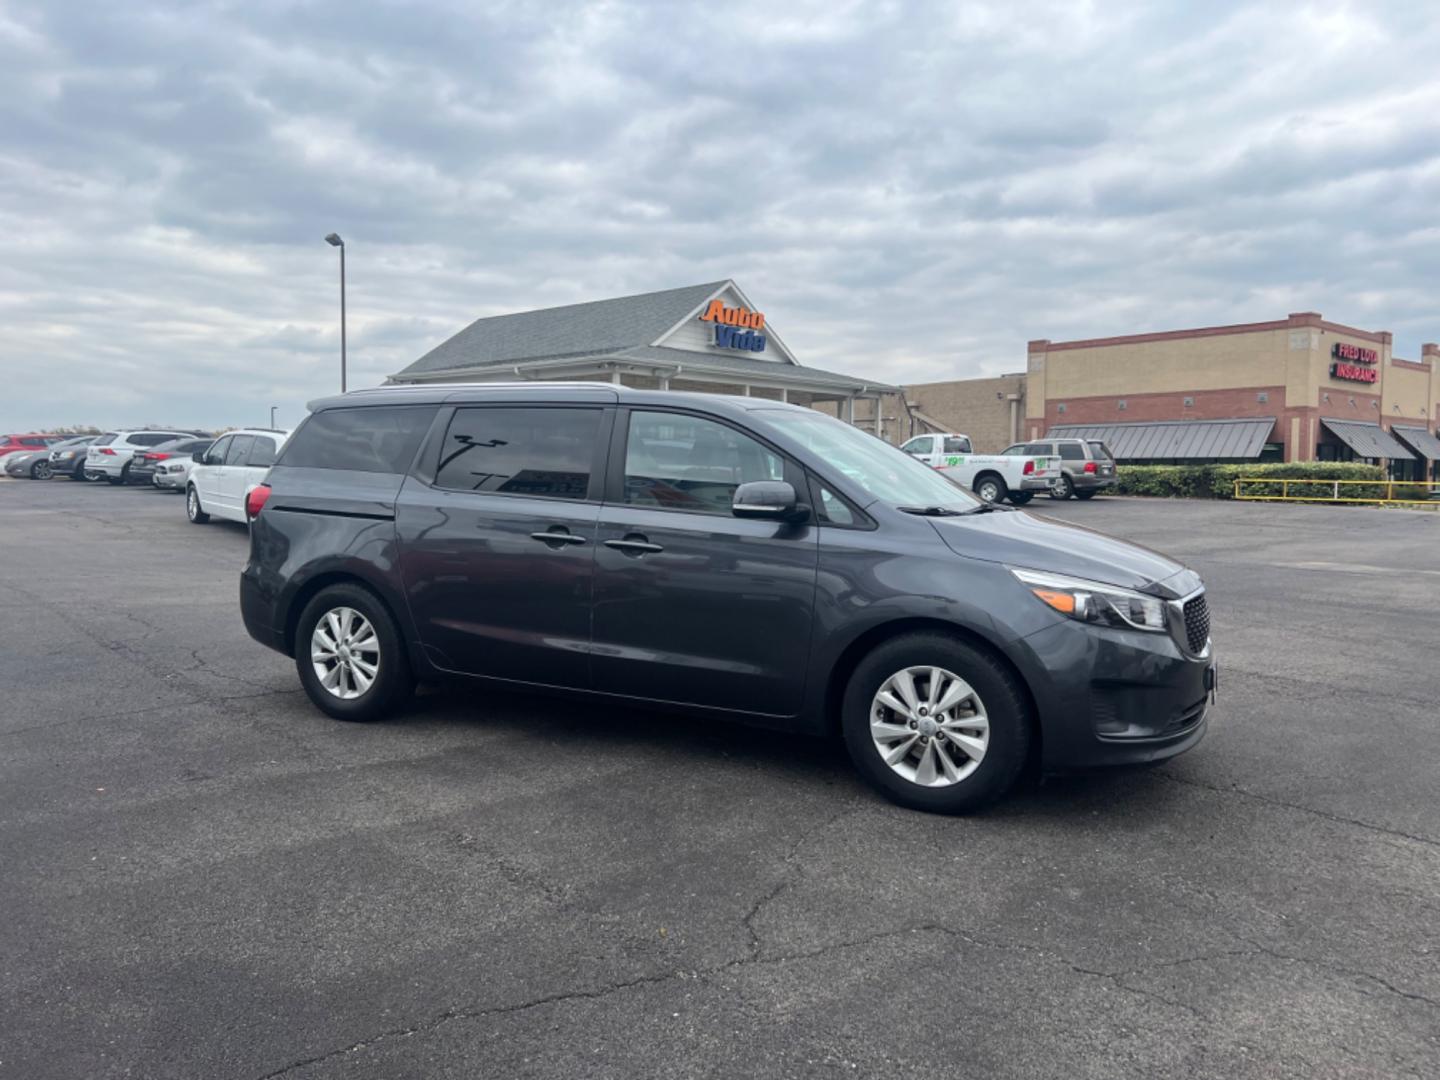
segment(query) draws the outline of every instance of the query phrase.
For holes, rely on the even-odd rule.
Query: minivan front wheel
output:
[[[1025,695],[1011,672],[999,660],[955,637],[927,633],[906,635],[880,645],[856,666],[843,702],[842,729],[850,756],[864,778],[894,802],[918,810],[954,814],[980,810],[1008,792],[1019,776],[1029,752],[1031,732]]]
[[[296,627],[295,660],[301,682],[312,703],[334,718],[351,721],[372,721],[387,717],[414,686],[400,634],[387,610],[368,590],[357,585],[341,584],[322,589],[306,606]]]
[[[209,515],[203,511],[197,489],[193,484],[187,487],[186,500],[187,517],[191,523],[202,524],[209,522]]]

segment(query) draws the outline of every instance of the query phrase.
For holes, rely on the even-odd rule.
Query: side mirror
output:
[[[207,451],[203,450],[192,452],[191,457],[192,461],[198,464],[204,464]]]
[[[739,485],[735,490],[732,499],[732,513],[735,517],[799,522],[806,519],[810,512],[809,506],[800,502],[792,485],[784,481],[754,481]]]

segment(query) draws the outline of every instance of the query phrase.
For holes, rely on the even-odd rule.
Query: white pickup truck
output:
[[[904,443],[900,448],[970,489],[985,502],[992,503],[1007,499],[1015,505],[1025,505],[1039,492],[1048,490],[1062,476],[1060,460],[1057,456],[1015,455],[978,455],[971,452],[971,442],[967,435],[957,433],[919,435]]]

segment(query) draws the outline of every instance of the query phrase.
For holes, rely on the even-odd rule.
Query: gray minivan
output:
[[[1198,575],[1162,555],[1098,533],[984,502],[882,440],[816,411],[769,400],[640,390],[591,382],[386,387],[319,400],[247,503],[252,549],[239,589],[244,622],[254,638],[295,658],[299,679],[317,707],[340,720],[376,720],[394,711],[418,680],[450,677],[710,713],[819,737],[842,736],[859,773],[893,801],[939,813],[972,811],[1004,795],[1028,764],[1041,771],[1158,761],[1200,741],[1215,684],[1206,595]]]

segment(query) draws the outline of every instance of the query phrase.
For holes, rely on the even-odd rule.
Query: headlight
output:
[[[1038,598],[1059,613],[1082,622],[1157,632],[1166,632],[1165,603],[1158,598],[1112,585],[1032,570],[1011,568],[1012,574]]]
[[[78,451],[70,450],[68,451],[64,451],[59,454],[59,459],[66,459],[75,457],[77,452]]]

